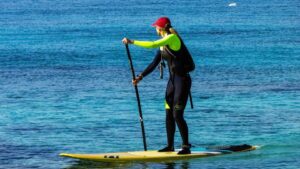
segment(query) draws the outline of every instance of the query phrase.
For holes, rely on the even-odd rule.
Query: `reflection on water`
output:
[[[76,161],[73,165],[63,168],[66,169],[103,169],[103,168],[107,169],[124,168],[128,168],[147,169],[151,168],[170,169],[186,169],[190,168],[189,166],[189,162],[187,161],[167,162],[156,162],[158,163],[152,162],[141,162],[115,163],[96,162],[90,161]]]

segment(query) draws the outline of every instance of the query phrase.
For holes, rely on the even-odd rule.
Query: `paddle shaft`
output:
[[[194,108],[193,103],[191,92],[190,90],[189,92],[189,96],[191,107],[192,110]]]
[[[144,150],[147,151],[147,148],[146,139],[144,125],[142,112],[140,100],[139,93],[137,85],[134,85],[136,95],[138,106],[139,114],[140,118],[140,122],[142,131],[143,142],[144,146]],[[128,44],[125,44],[127,53],[130,66],[132,74],[132,79],[134,80],[136,76],[135,77],[135,73],[131,57]]]

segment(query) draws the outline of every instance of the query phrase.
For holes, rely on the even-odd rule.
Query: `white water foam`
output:
[[[228,6],[231,7],[236,7],[237,5],[237,3],[233,2],[234,3],[229,3]]]

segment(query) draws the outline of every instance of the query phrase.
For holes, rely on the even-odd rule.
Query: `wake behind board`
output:
[[[241,152],[254,150],[259,146],[253,146],[244,144],[244,145],[222,146],[218,147],[198,148],[192,148],[191,150],[191,154],[181,155],[177,154],[178,150],[173,152],[158,152],[157,150],[145,151],[122,152],[116,153],[112,153],[90,154],[75,154],[61,153],[60,156],[77,159],[84,160],[104,162],[120,162],[143,161],[162,161],[183,160],[188,159],[205,157],[221,155],[225,154],[229,154],[237,152]]]

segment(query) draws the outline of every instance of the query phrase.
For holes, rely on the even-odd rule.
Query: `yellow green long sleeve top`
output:
[[[142,41],[134,40],[133,44],[137,46],[143,47],[146,48],[156,48],[168,45],[172,50],[177,51],[179,50],[181,46],[181,42],[178,36],[174,34],[169,34],[161,39],[154,41]]]

